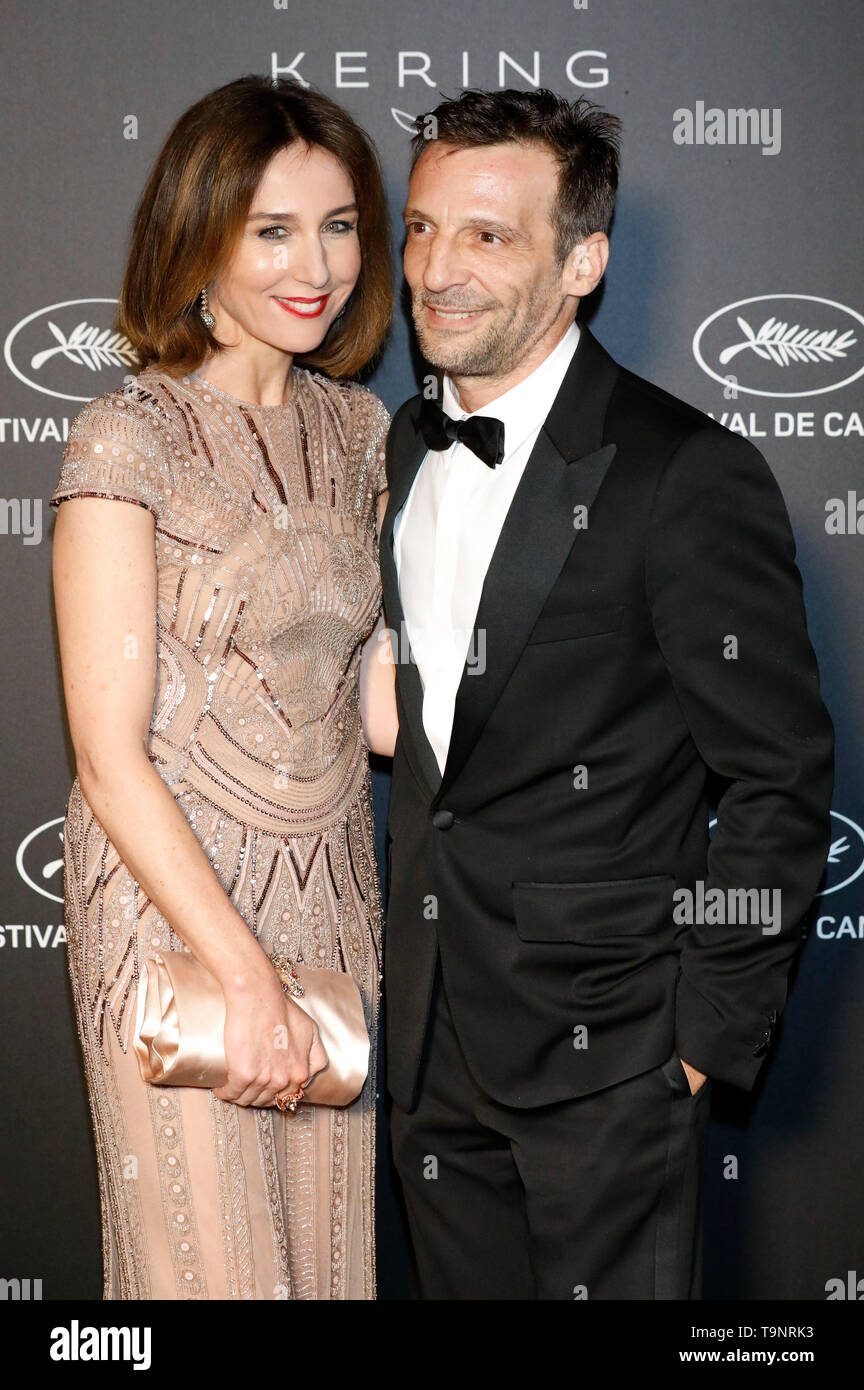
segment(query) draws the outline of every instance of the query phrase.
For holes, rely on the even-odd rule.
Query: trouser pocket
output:
[[[700,1098],[710,1085],[710,1079],[706,1080],[694,1095],[691,1091],[689,1081],[677,1051],[673,1051],[669,1058],[662,1065],[661,1069],[673,1093],[694,1100]]]

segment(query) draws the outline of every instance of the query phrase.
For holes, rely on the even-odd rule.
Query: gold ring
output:
[[[289,1111],[294,1114],[304,1097],[304,1089],[301,1085],[297,1091],[281,1095],[275,1096],[275,1104],[282,1112]]]

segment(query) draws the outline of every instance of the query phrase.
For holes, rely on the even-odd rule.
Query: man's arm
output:
[[[693,923],[684,940],[677,997],[676,1047],[691,1069],[749,1090],[754,1083],[786,999],[787,978],[802,937],[802,920],[818,887],[830,843],[829,809],[833,786],[833,724],[820,696],[816,659],[807,632],[801,582],[787,510],[776,481],[759,451],[747,440],[711,423],[689,436],[668,461],[657,489],[649,522],[646,557],[646,585],[654,629],[694,743],[706,764],[729,782],[718,804],[717,826],[709,849],[705,889],[765,889],[759,901],[779,905],[778,921],[736,925]]]

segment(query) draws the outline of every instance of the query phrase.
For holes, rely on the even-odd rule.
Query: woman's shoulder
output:
[[[139,406],[161,419],[183,418],[183,400],[193,394],[192,382],[188,374],[173,372],[152,363],[128,379],[124,389],[129,396],[134,398]]]
[[[309,368],[297,368],[302,373],[307,389],[327,401],[339,414],[346,428],[346,437],[367,441],[369,436],[377,437],[389,426],[390,420],[389,412],[384,402],[373,390],[357,381],[349,378],[331,378],[320,372]]]
[[[148,393],[137,377],[130,376],[118,386],[90,399],[77,413],[70,423],[57,483],[50,500],[53,507],[67,498],[82,496],[106,497],[136,502],[154,513],[158,520],[167,506],[173,475],[171,455],[147,400]]]
[[[151,434],[155,443],[158,438],[160,424],[165,424],[172,414],[170,394],[157,391],[159,386],[175,382],[175,378],[160,369],[148,367],[133,375],[129,375],[117,386],[89,400],[74,417],[70,425],[70,434],[86,433],[107,425],[119,428],[124,421],[130,426],[137,426],[140,432]]]
[[[152,426],[151,415],[136,377],[130,375],[119,385],[92,398],[81,407],[70,422],[68,436],[69,442],[94,437],[110,437],[124,440],[148,451],[158,447],[158,434]]]
[[[337,435],[344,459],[344,486],[346,498],[353,498],[351,505],[373,525],[375,516],[375,499],[387,488],[385,446],[391,417],[385,403],[372,389],[352,379],[328,377],[312,369],[302,368],[303,389],[315,394],[330,416],[337,421]]]

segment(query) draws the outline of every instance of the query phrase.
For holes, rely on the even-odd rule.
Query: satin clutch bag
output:
[[[142,1079],[150,1084],[218,1088],[227,1078],[227,1066],[223,1038],[226,1014],[225,999],[219,982],[192,955],[178,951],[152,955],[141,962],[133,1043]],[[310,968],[279,956],[273,959],[286,993],[315,1021],[326,1058],[304,1088],[304,1103],[345,1106],[359,1095],[368,1073],[370,1045],[360,992],[352,976],[330,969]]]

